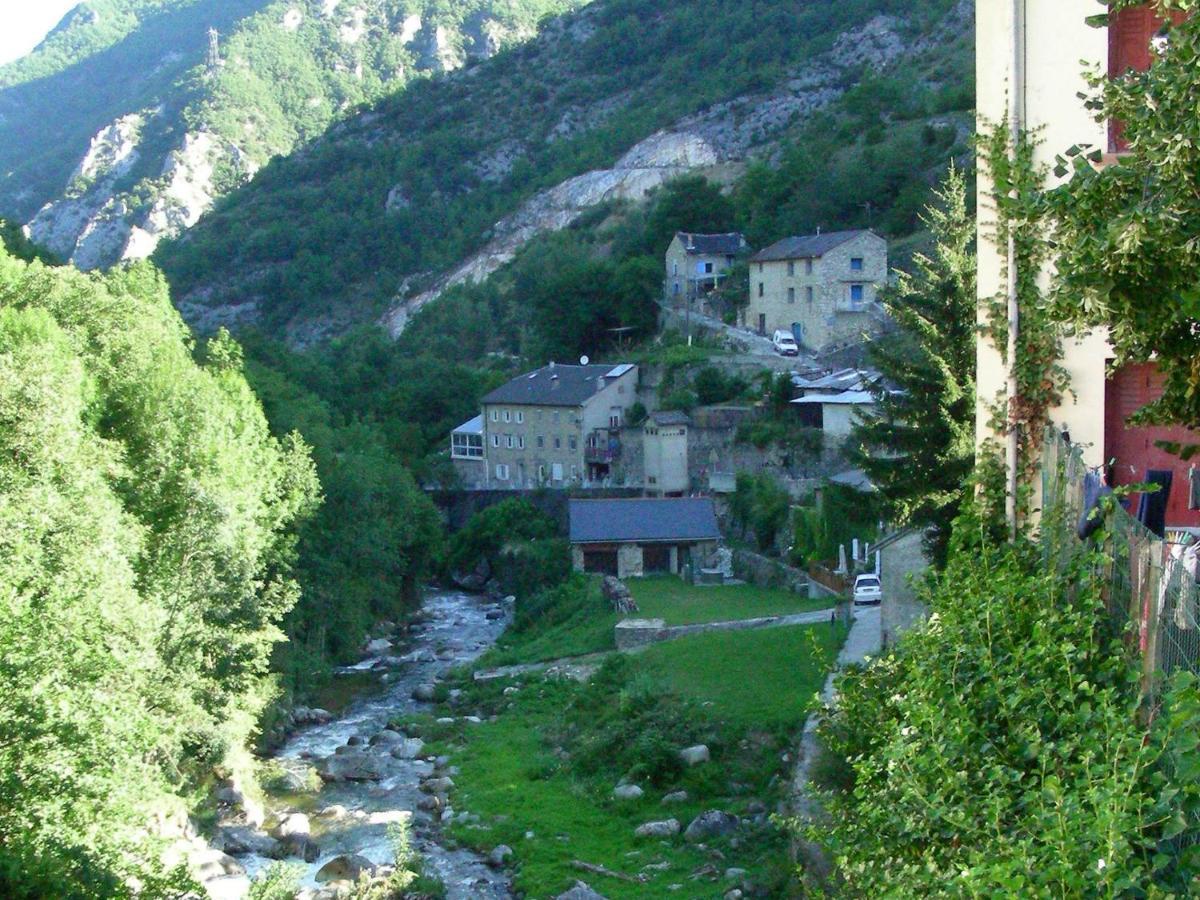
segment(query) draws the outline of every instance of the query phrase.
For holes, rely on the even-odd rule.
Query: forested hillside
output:
[[[969,130],[973,96],[969,37],[973,5],[963,0],[872,0],[728,3],[711,0],[665,5],[643,0],[603,0],[545,26],[538,38],[463,72],[413,85],[343,123],[290,157],[272,163],[183,237],[158,253],[187,319],[207,328],[223,323],[252,324],[304,344],[390,312],[398,331],[409,313],[459,275],[474,281],[510,259],[530,236],[565,225],[598,202],[643,199],[646,192],[681,174],[699,171],[727,184],[741,179],[755,239],[774,238],[778,229],[870,223],[903,234],[937,176],[904,156],[907,147],[938,143],[942,162]],[[909,212],[891,215],[898,203]]]
[[[298,438],[271,438],[261,407],[241,374],[241,352],[227,335],[214,338],[195,361],[191,337],[170,304],[163,278],[146,263],[101,277],[22,261],[0,248],[0,694],[0,895],[13,898],[129,896],[128,878],[140,878],[147,896],[177,896],[163,886],[147,828],[187,809],[218,770],[236,766],[275,690],[267,667],[284,617],[297,601],[294,530],[314,509],[318,490],[308,450]]]
[[[86,269],[149,254],[160,238],[192,225],[216,197],[247,181],[266,161],[320,135],[335,119],[425,74],[452,70],[533,35],[540,17],[580,5],[582,0],[163,0],[94,0],[76,7],[31,55],[0,69],[0,214],[30,224],[34,239]],[[209,29],[217,31],[217,58],[210,59]]]

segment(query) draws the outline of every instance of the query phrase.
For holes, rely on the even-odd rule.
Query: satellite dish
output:
[[[590,363],[590,359],[587,355],[583,355],[580,359],[580,366],[586,366]]]

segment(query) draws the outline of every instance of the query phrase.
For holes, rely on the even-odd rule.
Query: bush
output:
[[[517,498],[510,498],[474,514],[465,527],[451,538],[447,562],[450,571],[459,572],[472,571],[482,560],[493,566],[498,564],[501,551],[513,542],[527,542],[557,537],[557,528],[553,520],[533,506],[529,501]]]
[[[501,552],[495,565],[494,573],[504,591],[519,597],[528,597],[542,590],[562,584],[571,575],[572,565],[570,546],[566,540],[556,539],[529,541],[509,545]]]
[[[1195,843],[1194,784],[1185,776],[1196,763],[1194,680],[1178,686],[1150,739],[1138,722],[1139,690],[1126,650],[1101,601],[1095,558],[1076,561],[1065,571],[1044,572],[1039,554],[1020,547],[986,548],[953,556],[945,572],[925,593],[934,613],[927,627],[904,636],[896,652],[840,677],[838,707],[825,715],[820,727],[824,744],[844,765],[845,792],[827,795],[828,818],[808,835],[833,853],[848,893],[855,896],[1153,896],[1184,889],[1195,871],[1195,855],[1171,849]],[[1161,765],[1167,759],[1181,777],[1168,786]]]

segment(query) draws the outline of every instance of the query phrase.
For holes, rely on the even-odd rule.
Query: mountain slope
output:
[[[333,120],[422,74],[449,71],[533,35],[540,17],[579,5],[586,0],[94,0],[76,7],[30,56],[0,69],[0,212],[29,223],[31,237],[85,269],[150,254],[160,239],[192,225],[217,197],[246,182],[268,160],[320,135]],[[210,59],[210,28],[218,33],[216,59]]]
[[[775,160],[815,113],[875,76],[904,66],[920,115],[969,110],[972,102],[969,44],[973,7],[969,0],[760,0],[739,4],[710,0],[663,6],[649,0],[601,0],[545,26],[537,39],[464,72],[415,85],[350,118],[289,158],[275,161],[180,240],[162,248],[157,258],[169,273],[185,316],[202,327],[253,322],[302,344],[384,314],[397,332],[409,314],[454,281],[481,278],[509,259],[530,236],[562,226],[594,203],[637,198],[676,175],[699,170],[727,184],[737,179],[749,159]],[[889,112],[883,109],[878,124],[889,128]]]

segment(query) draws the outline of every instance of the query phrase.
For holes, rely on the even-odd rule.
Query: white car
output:
[[[783,330],[778,330],[774,332],[773,341],[774,348],[780,355],[787,356],[799,356],[799,347],[794,337],[790,332]]]
[[[880,581],[878,576],[873,574],[863,574],[856,577],[853,592],[853,601],[855,605],[875,605],[880,603],[882,594]]]

